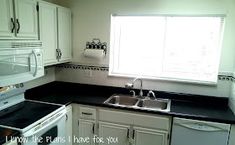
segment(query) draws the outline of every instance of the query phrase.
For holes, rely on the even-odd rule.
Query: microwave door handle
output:
[[[34,78],[37,74],[38,68],[38,63],[37,56],[35,51],[32,51],[33,57],[34,55],[35,63],[35,72],[33,74]]]
[[[66,112],[67,111],[62,111],[64,112],[61,112],[60,116],[59,116],[54,120],[49,123],[41,128],[37,130],[35,130],[35,128],[32,129],[23,134],[23,137],[27,138],[33,136],[34,136],[39,132],[49,127],[58,121],[63,117],[65,116]],[[49,119],[51,118],[47,119],[47,120],[51,120]],[[39,126],[42,124],[37,125]]]

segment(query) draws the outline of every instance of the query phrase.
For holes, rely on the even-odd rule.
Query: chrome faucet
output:
[[[155,100],[157,99],[154,92],[150,90],[147,95],[147,99],[148,97],[149,99],[151,94]]]
[[[142,97],[143,97],[143,90],[142,86],[143,88],[143,83],[142,79],[138,78],[136,78],[131,82],[133,83],[127,83],[125,86],[126,88],[131,89],[135,86],[134,85],[135,81],[139,80],[140,82],[140,91],[139,96]]]

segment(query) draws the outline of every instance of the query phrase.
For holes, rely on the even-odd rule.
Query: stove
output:
[[[65,133],[66,111],[65,106],[56,104],[42,102],[30,100],[24,100],[24,90],[19,88],[13,88],[11,89],[4,89],[7,91],[0,92],[0,127],[2,127],[17,130],[22,134],[20,135],[24,138],[23,142],[19,142],[23,145],[36,145],[41,143],[40,140],[35,140],[35,137],[39,138],[43,138],[43,143],[47,145],[65,145],[65,142],[56,142],[52,141],[57,138],[65,138]],[[46,142],[45,138],[48,138],[53,136],[53,140]],[[18,139],[21,140],[23,139]]]
[[[24,101],[0,111],[0,125],[22,130],[26,128],[32,124],[36,122],[42,118],[55,111],[61,107],[61,105],[48,104],[39,102],[28,101],[26,100]]]

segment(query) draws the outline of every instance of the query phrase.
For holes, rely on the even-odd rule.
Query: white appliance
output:
[[[65,128],[66,120],[66,110],[65,109],[58,111],[58,112],[45,117],[38,122],[38,124],[34,126],[32,126],[32,128],[22,133],[22,136],[27,140],[21,144],[24,145],[36,145],[40,144],[51,145],[66,145],[67,140],[65,132],[66,126]]]
[[[66,116],[66,109],[64,105],[61,105],[36,101],[28,100],[24,100],[24,89],[15,87],[11,87],[0,92],[0,127],[3,127],[20,131],[21,133],[21,138],[17,141],[22,145],[66,145],[67,137],[65,133],[66,128],[65,126],[67,117]]]
[[[202,121],[187,119],[178,118],[174,118],[173,123],[172,132],[171,145],[226,145],[228,144],[228,140],[230,128],[229,124],[218,123],[212,122]]]
[[[44,75],[43,56],[42,43],[39,41],[0,41],[0,87],[12,85],[22,83],[40,77]]]

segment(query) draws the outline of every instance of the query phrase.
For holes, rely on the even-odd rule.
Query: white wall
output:
[[[108,54],[105,59],[99,60],[90,59],[83,56],[83,52],[86,42],[90,41],[94,38],[100,38],[102,42],[107,42],[109,47],[110,19],[110,15],[114,13],[119,14],[193,14],[226,14],[226,19],[224,36],[219,72],[233,72],[233,66],[235,50],[235,41],[233,40],[235,37],[235,0],[179,0],[175,1],[171,0],[67,0],[65,5],[69,5],[72,11],[73,39],[73,63],[78,64],[83,64],[103,66],[108,66],[109,58]],[[210,86],[179,83],[164,81],[150,81],[144,80],[144,88],[149,89],[167,91],[184,93],[230,97],[230,89],[231,81],[219,81],[217,86]],[[130,79],[111,77],[109,77],[107,72],[93,71],[92,77],[86,77],[86,74],[84,70],[74,69],[56,69],[56,80],[68,82],[74,82],[88,84],[104,85],[119,86],[123,87],[126,82],[131,80]]]
[[[175,1],[171,0],[69,0],[73,15],[73,53],[74,57],[73,61],[81,63],[88,64],[108,65],[108,56],[103,60],[99,61],[86,58],[83,55],[83,51],[85,47],[86,42],[90,41],[94,38],[99,38],[103,41],[109,43],[110,25],[110,15],[114,13],[119,14],[182,14],[226,14],[226,20],[223,44],[221,58],[220,71],[232,72],[233,68],[235,44],[234,38],[235,38],[235,0],[179,0]]]

